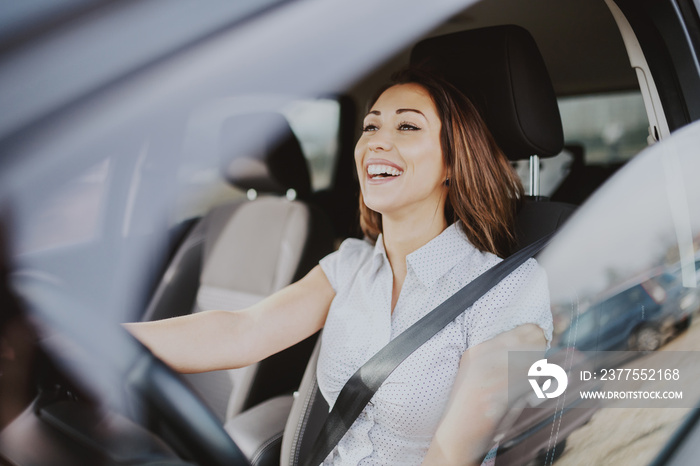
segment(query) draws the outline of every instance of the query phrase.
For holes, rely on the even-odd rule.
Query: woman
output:
[[[510,252],[514,245],[514,216],[523,193],[521,184],[469,101],[450,85],[415,71],[406,71],[376,98],[364,120],[363,131],[354,152],[361,193],[361,224],[367,240],[348,239],[302,279],[246,310],[232,313],[213,311],[151,323],[131,324],[127,327],[169,365],[184,373],[240,367],[260,360],[308,337],[325,326],[317,372],[319,388],[331,407],[347,379],[368,359],[395,336]],[[543,348],[551,338],[551,319],[545,275],[531,259],[405,360],[382,386],[324,464],[457,464],[477,463],[489,447],[489,437],[505,406],[505,349]]]

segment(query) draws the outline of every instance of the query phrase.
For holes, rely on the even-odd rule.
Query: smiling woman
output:
[[[355,147],[355,159],[361,191],[361,225],[368,240],[347,239],[338,251],[322,260],[320,264],[335,293],[325,323],[317,369],[318,387],[329,405],[334,406],[347,380],[374,354],[445,299],[510,253],[513,244],[514,216],[523,194],[520,182],[473,107],[460,92],[432,76],[416,70],[403,71],[375,98],[363,122],[363,133]],[[357,464],[367,457],[378,464],[469,464],[481,461],[492,424],[504,408],[503,359],[506,349],[541,349],[553,330],[545,275],[533,259],[529,261],[408,357],[384,383],[323,464]],[[489,388],[481,391],[479,380],[489,380]],[[480,419],[478,423],[466,426],[462,419]]]
[[[382,223],[402,214],[398,207],[410,203],[414,210],[419,204],[426,211],[413,217],[430,218],[438,232],[460,219],[461,227],[474,246],[502,257],[509,255],[515,245],[514,224],[516,213],[524,194],[521,183],[471,102],[451,85],[425,73],[412,69],[395,74],[392,86],[376,97],[365,119],[362,136],[357,144],[355,156],[361,187],[360,203],[361,225],[364,233],[374,241],[383,230],[385,238],[392,226]],[[408,231],[430,228],[422,222]],[[399,162],[385,156],[392,152],[398,154]]]
[[[690,387],[700,376],[697,272],[700,249],[699,147],[700,143],[700,19],[697,0],[445,0],[407,3],[399,0],[341,2],[276,0],[193,2],[86,0],[25,0],[0,3],[0,108],[0,151],[0,208],[8,237],[10,278],[20,309],[40,331],[38,340],[9,322],[0,333],[0,464],[172,464],[297,466],[311,457],[316,411],[324,415],[353,370],[403,335],[403,330],[512,249],[511,212],[524,196],[469,103],[449,88],[404,79],[371,101],[373,113],[354,113],[395,70],[411,64],[429,67],[472,100],[503,153],[513,162],[529,160],[530,196],[552,195],[552,201],[525,198],[516,223],[519,246],[571,219],[544,252],[464,312],[396,368],[332,452],[312,464],[476,464],[498,443],[497,464],[646,464],[660,455],[654,464],[695,464],[700,453],[698,392]],[[597,350],[664,338],[663,346],[622,366],[646,365],[680,351],[686,407],[583,410],[573,381],[564,396],[531,404],[532,387],[503,413],[498,358],[521,343],[544,347],[554,321],[551,355],[577,365],[599,364],[601,357],[578,352],[585,336]],[[248,309],[249,289],[232,306],[212,305],[217,311],[130,327],[159,355],[182,372],[233,367],[258,360],[324,327],[312,360],[299,356],[292,363],[308,370],[295,398],[292,376],[271,370],[247,391],[246,411],[228,420],[228,408],[235,405],[228,373],[222,373],[220,418],[207,410],[180,380],[116,323],[165,316],[197,311],[199,284],[207,285],[203,298],[230,298],[208,282],[211,256],[216,258],[217,278],[243,278],[276,294]],[[313,170],[330,167],[312,188],[279,191],[275,206],[316,207],[332,221],[302,222],[308,237],[269,226],[284,221],[260,189],[254,202],[232,188],[222,170],[236,149],[262,135],[256,153],[278,139],[248,117],[269,112],[286,117]],[[279,293],[280,268],[333,227],[326,242],[336,244],[356,235],[358,180],[363,186],[365,238],[346,241],[335,254],[288,267],[290,278],[302,278]],[[207,246],[224,226],[218,214],[241,208],[224,249]],[[40,345],[57,370],[26,363],[27,343]],[[358,146],[361,168],[358,179],[354,155],[356,124],[366,115],[366,129]],[[282,156],[275,172],[291,173],[301,157]],[[332,99],[329,115],[296,103]],[[648,143],[653,145],[624,166],[619,165]],[[263,274],[252,273],[268,259],[273,266]],[[561,182],[556,192],[546,190],[549,179]]]
[[[210,311],[168,320],[127,325],[131,331],[165,361],[182,372],[193,372],[240,367],[260,360],[306,338],[323,327],[317,370],[318,386],[326,402],[332,407],[349,378],[385,345],[510,252],[513,245],[513,218],[523,193],[519,181],[468,100],[452,87],[422,72],[408,71],[378,96],[366,117],[362,134],[355,148],[355,159],[362,195],[363,227],[370,240],[346,239],[337,251],[325,257],[305,278],[245,309],[234,312]],[[489,446],[489,434],[505,408],[504,357],[508,349],[542,349],[551,338],[552,323],[546,277],[535,261],[530,259],[404,361],[385,382],[323,463],[337,465],[356,465],[366,459],[379,464],[463,464],[465,459],[478,463]],[[464,418],[481,419],[478,425],[463,425]],[[477,381],[488,379],[492,385],[485,392]]]
[[[437,236],[448,224],[441,213],[444,209],[447,192],[447,171],[443,161],[440,143],[441,122],[431,98],[424,88],[414,83],[395,85],[386,90],[379,98],[365,119],[362,136],[356,145],[355,156],[362,196],[361,201],[363,215],[369,209],[381,215],[381,224],[371,232],[364,228],[367,235],[376,238],[380,229],[389,242],[395,241],[425,243],[425,239]]]

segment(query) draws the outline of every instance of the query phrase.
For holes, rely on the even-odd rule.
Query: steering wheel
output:
[[[31,315],[39,319],[40,323],[65,337],[89,357],[91,368],[99,367],[109,375],[108,380],[121,382],[129,397],[135,398],[138,405],[155,414],[178,444],[178,449],[186,452],[190,460],[202,465],[225,466],[250,464],[239,448],[221,425],[217,418],[187,386],[181,377],[156,357],[145,347],[120,326],[101,319],[65,291],[59,282],[51,279],[44,275],[21,273],[12,277],[12,285],[26,304]]]

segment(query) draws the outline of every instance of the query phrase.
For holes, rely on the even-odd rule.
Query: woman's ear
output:
[[[451,170],[450,169],[446,167],[444,173],[443,185],[448,186],[450,185],[450,181],[452,178]]]

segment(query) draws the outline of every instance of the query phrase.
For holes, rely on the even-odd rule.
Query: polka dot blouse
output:
[[[551,339],[552,322],[546,276],[534,259],[530,259],[406,359],[387,379],[327,459],[323,465],[417,465],[422,462],[444,411],[464,350],[525,323],[534,323],[542,328],[548,343]],[[319,388],[331,408],[345,383],[359,367],[391,340],[469,282],[502,259],[492,254],[480,252],[470,243],[456,222],[425,245],[407,256],[407,275],[392,315],[391,306],[393,276],[380,234],[375,246],[358,239],[346,239],[337,251],[322,259],[320,264],[336,293],[324,327],[317,371]]]

